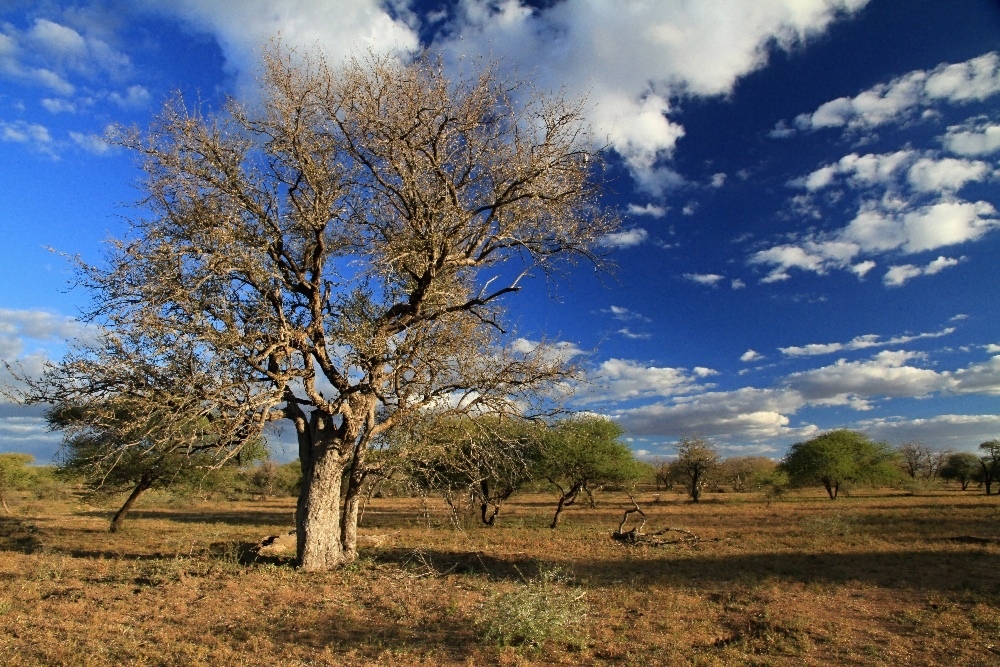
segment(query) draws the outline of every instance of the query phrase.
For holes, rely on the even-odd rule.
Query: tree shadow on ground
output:
[[[1000,594],[1000,570],[996,569],[997,552],[995,547],[976,543],[965,548],[943,551],[911,551],[832,553],[781,553],[741,555],[694,553],[609,561],[575,560],[570,567],[576,576],[594,586],[614,586],[626,581],[633,585],[696,586],[705,581],[714,587],[767,580],[775,580],[807,584],[843,585],[851,582],[900,589],[952,591],[973,590]]]
[[[185,511],[149,510],[134,510],[127,515],[126,523],[143,519],[171,521],[181,523],[221,523],[237,526],[255,525],[266,526],[277,526],[292,525],[293,520],[290,512],[268,511],[237,511],[225,512],[213,511],[207,512]],[[109,522],[114,513],[113,511],[90,510],[76,513],[79,516],[106,518]]]
[[[33,522],[17,518],[5,517],[0,519],[0,550],[30,554],[40,551],[43,547],[38,528]]]
[[[528,556],[510,555],[497,556],[481,552],[458,552],[434,549],[372,549],[367,552],[377,564],[390,564],[418,575],[427,576],[443,576],[448,574],[485,576],[491,580],[523,581],[536,578],[544,567],[546,562]]]

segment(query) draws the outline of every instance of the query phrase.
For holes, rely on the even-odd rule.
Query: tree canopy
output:
[[[637,462],[628,446],[620,441],[622,430],[619,425],[604,417],[586,415],[562,419],[543,433],[541,451],[537,469],[540,476],[548,480],[558,491],[560,495],[551,528],[557,528],[563,507],[574,504],[581,490],[589,493],[598,486],[612,484],[626,484],[637,480],[644,472],[643,467]]]
[[[782,467],[788,474],[792,483],[800,486],[816,484],[823,484],[831,500],[837,499],[841,485],[847,482],[873,484],[892,480],[898,472],[894,465],[896,454],[886,443],[872,441],[863,433],[844,429],[829,432],[807,441],[792,445],[782,463]]]
[[[168,101],[148,131],[121,130],[115,140],[138,156],[143,172],[141,214],[131,221],[130,236],[114,243],[106,265],[82,267],[83,281],[95,294],[92,316],[107,332],[98,344],[79,348],[42,378],[29,400],[73,404],[136,392],[151,406],[162,396],[186,399],[168,405],[172,414],[204,415],[213,425],[224,460],[256,437],[269,421],[289,420],[297,434],[303,482],[296,515],[299,563],[309,570],[333,569],[355,558],[357,519],[367,454],[381,435],[418,414],[436,412],[548,412],[545,389],[562,386],[573,371],[553,347],[515,339],[504,325],[504,302],[532,275],[555,277],[570,261],[598,261],[599,240],[618,228],[618,219],[599,205],[600,156],[583,122],[580,104],[503,80],[491,66],[471,77],[451,80],[439,60],[425,55],[408,64],[375,55],[333,67],[317,54],[295,54],[274,45],[264,52],[258,104],[231,102],[220,113],[206,114],[177,96]]]

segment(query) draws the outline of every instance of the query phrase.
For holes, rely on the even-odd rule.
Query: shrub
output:
[[[522,646],[539,647],[546,642],[555,642],[578,647],[582,645],[585,639],[583,621],[586,615],[586,607],[583,601],[584,592],[570,582],[559,569],[542,570],[538,578],[525,581],[513,590],[495,594],[485,603],[482,614],[476,623],[481,641],[502,646]]]

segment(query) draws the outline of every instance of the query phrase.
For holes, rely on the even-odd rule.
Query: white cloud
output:
[[[631,321],[636,320],[644,322],[650,322],[651,320],[647,317],[637,312],[631,310],[627,308],[614,305],[612,305],[606,310],[600,311],[609,314],[615,319],[621,321]]]
[[[142,108],[148,106],[151,96],[147,88],[140,85],[132,85],[127,88],[124,94],[113,92],[109,95],[109,99],[117,105],[123,108],[130,109]]]
[[[933,275],[947,268],[957,266],[961,261],[961,259],[951,258],[941,256],[922,267],[910,264],[891,266],[883,278],[883,283],[888,286],[893,287],[901,286],[913,278],[924,275]]]
[[[731,289],[736,290],[742,289],[746,287],[746,283],[742,280],[737,278],[731,281]]]
[[[876,255],[891,252],[913,254],[978,240],[1000,225],[995,207],[987,201],[969,202],[946,198],[924,205],[915,205],[909,201],[888,194],[881,199],[863,201],[857,214],[846,227],[827,234],[814,234],[795,244],[784,244],[755,252],[749,257],[748,263],[772,266],[771,270],[760,282],[769,283],[789,279],[791,268],[823,275],[834,269],[850,270],[861,278],[875,266],[873,260],[855,261],[860,254]],[[893,280],[911,278],[915,268],[905,269],[899,268],[892,272]]]
[[[740,360],[745,363],[757,361],[766,358],[762,354],[752,349],[749,349],[741,355]]]
[[[113,151],[115,147],[108,143],[103,136],[94,134],[86,134],[70,131],[69,136],[79,147],[88,152],[97,155],[106,155]]]
[[[704,389],[704,385],[699,383],[700,378],[706,377],[705,370],[710,374],[715,374],[709,369],[696,369],[692,374],[683,368],[661,367],[645,365],[629,360],[614,358],[602,362],[590,375],[593,386],[585,390],[578,400],[583,403],[591,403],[599,401],[618,402],[643,398],[671,396]]]
[[[949,158],[937,160],[923,157],[910,167],[907,177],[911,186],[918,192],[953,192],[962,188],[966,183],[984,180],[993,171],[986,162]]]
[[[792,417],[802,408],[845,407],[858,411],[871,410],[875,400],[918,398],[933,395],[959,395],[963,394],[1000,395],[1000,355],[950,372],[921,367],[924,355],[900,350],[881,352],[869,359],[853,362],[840,360],[833,364],[788,375],[774,388],[745,387],[730,391],[711,391],[697,384],[698,369],[689,374],[683,369],[647,367],[632,361],[612,359],[603,366],[605,378],[612,378],[602,389],[590,390],[581,403],[657,400],[651,403],[614,410],[616,419],[634,436],[676,437],[695,434],[739,442],[810,437],[820,429],[811,423],[792,424]],[[927,337],[939,334],[921,334],[899,338]],[[870,344],[876,336],[859,337]]]
[[[899,417],[879,418],[858,422],[855,427],[865,432],[871,437],[878,440],[886,440],[893,444],[916,441],[927,443],[935,449],[948,449],[956,451],[972,451],[981,442],[995,438],[1000,429],[1000,415],[973,415],[946,414],[928,418],[907,419]]]
[[[605,247],[618,248],[627,248],[640,245],[648,240],[649,234],[644,228],[634,228],[631,229],[606,235],[599,240],[599,244]]]
[[[714,188],[721,188],[725,183],[728,176],[724,173],[714,173],[711,179],[711,186]]]
[[[641,340],[650,339],[653,335],[649,333],[632,332],[627,326],[623,328],[616,331],[616,333],[628,339],[635,340]]]
[[[708,274],[686,273],[682,276],[688,280],[702,285],[715,286],[721,281],[725,279],[724,276],[717,274]]]
[[[800,115],[794,122],[799,129],[810,130],[833,127],[846,127],[850,129],[872,128],[890,122],[897,122],[906,118],[918,109],[930,107],[939,102],[961,103],[984,100],[1000,92],[1000,56],[994,51],[961,63],[942,64],[930,71],[915,70],[884,84],[880,84],[853,97],[842,97],[823,104],[812,113]]]
[[[811,344],[800,346],[792,346],[779,348],[783,355],[795,357],[812,356],[844,351],[851,351],[879,347],[901,345],[917,340],[941,338],[950,335],[957,330],[953,327],[949,327],[940,331],[915,334],[904,334],[885,339],[876,334],[868,334],[857,336],[846,343]]]
[[[695,434],[700,436],[737,439],[742,441],[789,437],[806,437],[818,431],[817,427],[809,424],[793,427],[788,416],[803,406],[801,398],[792,392],[770,389],[744,388],[728,392],[710,392],[623,410],[618,413],[618,420],[631,434],[673,437]]]
[[[38,343],[63,343],[73,339],[86,337],[87,333],[86,326],[73,318],[39,310],[20,310],[0,308],[0,359],[11,360],[21,355],[25,348],[25,342],[29,340]]]
[[[41,100],[42,106],[49,112],[54,114],[63,113],[76,113],[77,108],[75,103],[59,98],[45,98]]]
[[[418,48],[417,32],[406,22],[410,17],[401,3],[394,3],[393,7],[401,12],[400,19],[394,19],[379,0],[300,0],[276,3],[271,0],[244,0],[235,3],[230,0],[149,0],[149,5],[165,13],[180,17],[190,24],[215,36],[225,56],[227,68],[237,75],[243,92],[251,91],[260,47],[279,33],[284,45],[301,49],[319,48],[335,63],[352,54],[361,54],[365,51],[410,53]]]
[[[451,37],[442,45],[454,60],[474,54],[501,58],[512,69],[537,82],[545,90],[566,89],[571,96],[588,96],[597,139],[608,142],[624,158],[639,186],[655,194],[682,182],[677,173],[665,166],[684,128],[670,120],[670,99],[676,95],[716,95],[730,92],[738,78],[765,65],[772,47],[788,49],[825,30],[831,22],[861,8],[867,0],[774,0],[767,2],[720,0],[709,4],[672,0],[622,3],[616,0],[567,0],[534,10],[515,0],[463,0],[457,4],[459,16],[452,28]]]
[[[635,204],[629,204],[627,211],[628,214],[634,216],[647,216],[655,218],[661,218],[665,216],[667,211],[665,207],[648,203],[642,207]]]
[[[24,144],[37,152],[56,158],[57,156],[55,144],[48,129],[42,125],[19,120],[14,122],[0,121],[0,141]]]
[[[1000,125],[993,124],[985,120],[961,126],[953,126],[949,127],[946,135],[941,140],[946,150],[958,155],[969,156],[978,156],[990,154],[1000,150]]]

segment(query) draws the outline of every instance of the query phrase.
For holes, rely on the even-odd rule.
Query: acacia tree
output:
[[[581,490],[589,494],[598,486],[609,484],[625,484],[639,479],[644,473],[628,446],[621,442],[622,428],[617,424],[601,416],[578,416],[561,420],[545,431],[542,436],[542,444],[537,468],[538,474],[548,480],[559,491],[559,500],[550,526],[553,530],[558,526],[561,513],[565,507],[574,504]]]
[[[950,453],[938,472],[944,480],[957,480],[961,485],[963,491],[967,490],[969,483],[977,479],[981,470],[981,461],[976,454],[969,452]]]
[[[26,467],[34,461],[34,455],[23,453],[0,453],[0,504],[5,512],[10,515],[11,511],[7,501],[10,491],[23,488],[32,478],[32,472]]]
[[[979,449],[982,453],[979,458],[980,466],[980,477],[985,487],[986,495],[992,495],[992,485],[1000,479],[1000,440],[994,439],[980,444]]]
[[[395,433],[388,453],[390,460],[399,461],[402,471],[423,490],[441,492],[454,511],[461,497],[467,495],[478,505],[481,521],[486,526],[493,527],[505,502],[526,483],[532,479],[538,455],[540,425],[507,415],[482,415],[432,419],[426,418]]]
[[[551,409],[538,398],[541,389],[562,383],[573,371],[550,347],[512,340],[503,328],[503,298],[518,291],[529,274],[555,275],[566,262],[582,258],[599,261],[593,251],[601,237],[619,228],[617,218],[599,208],[596,178],[600,158],[583,124],[580,105],[522,89],[517,93],[489,67],[476,77],[452,82],[435,59],[423,57],[408,65],[374,55],[334,69],[316,54],[298,59],[276,46],[264,53],[260,103],[252,107],[230,102],[224,112],[210,118],[176,98],[168,102],[148,132],[122,131],[116,141],[141,157],[145,214],[133,222],[130,238],[116,243],[107,266],[85,268],[85,281],[97,294],[95,313],[109,329],[137,329],[154,341],[172,337],[189,340],[205,358],[243,380],[253,409],[243,409],[244,441],[267,421],[289,420],[296,430],[303,481],[296,512],[299,563],[304,570],[330,570],[354,559],[359,505],[370,445],[407,417],[425,410],[499,412]],[[216,405],[212,386],[198,390],[205,405]],[[229,455],[242,445],[231,438]]]
[[[677,474],[686,478],[690,496],[693,502],[699,502],[702,491],[710,476],[718,467],[720,463],[720,457],[711,444],[704,439],[685,437],[676,446],[678,455],[671,465]]]
[[[781,465],[788,474],[792,483],[798,485],[823,484],[831,500],[837,499],[841,485],[847,482],[874,484],[891,480],[898,472],[893,469],[897,455],[886,443],[872,441],[863,433],[842,429],[829,432],[807,441],[792,445]]]

